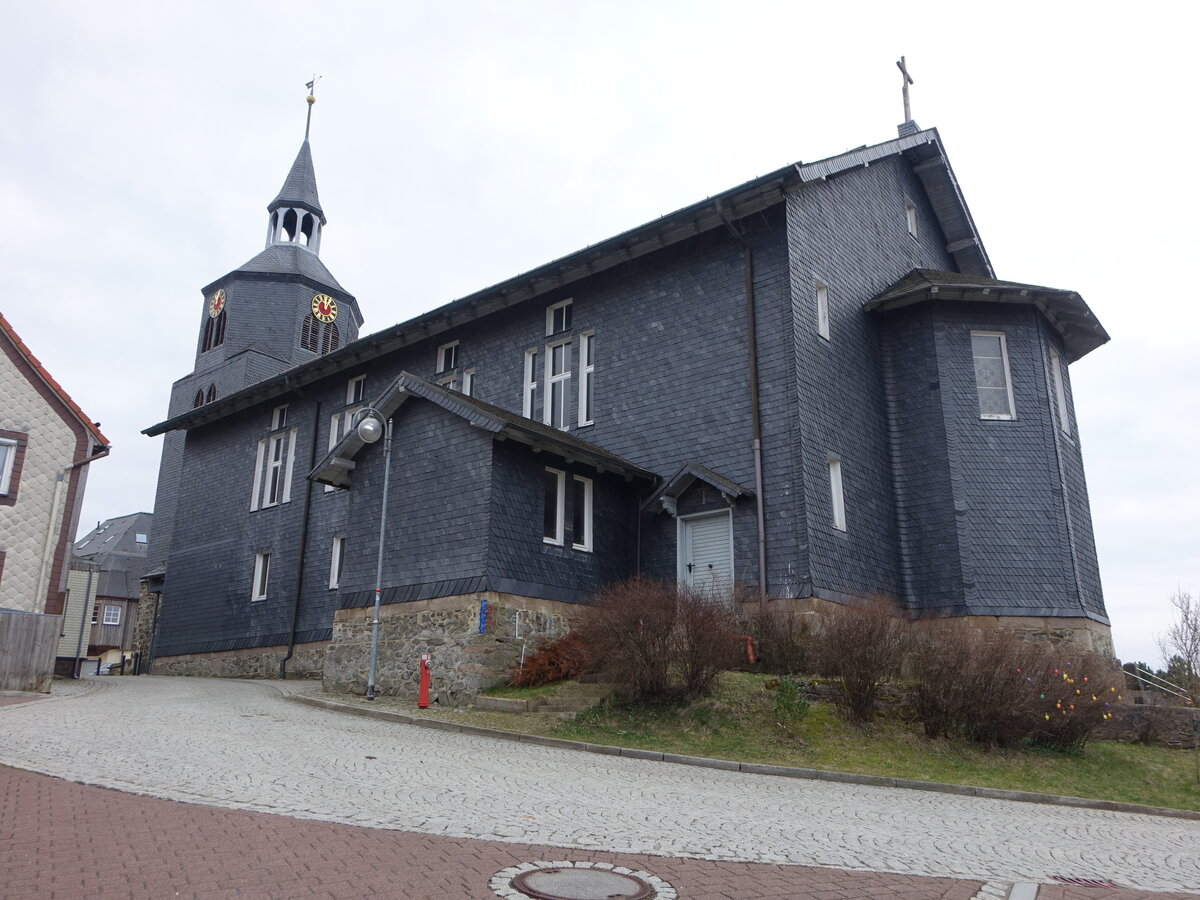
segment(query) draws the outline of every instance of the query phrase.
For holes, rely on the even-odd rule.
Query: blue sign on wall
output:
[[[482,635],[486,633],[487,605],[487,599],[482,597],[480,601],[479,624],[479,629],[478,633]]]

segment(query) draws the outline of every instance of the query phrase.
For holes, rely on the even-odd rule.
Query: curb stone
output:
[[[1104,811],[1151,815],[1200,821],[1200,811],[1182,810],[1144,805],[1047,794],[848,773],[689,756],[546,737],[368,709],[315,697],[279,692],[288,700],[315,707],[398,723],[563,749],[674,763],[743,773],[925,791]]]

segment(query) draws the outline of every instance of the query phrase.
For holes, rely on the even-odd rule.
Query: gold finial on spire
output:
[[[318,76],[314,74],[312,80],[305,85],[308,91],[306,99],[308,106],[305,135],[304,140],[308,142],[311,123],[312,108],[316,101],[315,94],[315,86],[319,81],[322,76]]]

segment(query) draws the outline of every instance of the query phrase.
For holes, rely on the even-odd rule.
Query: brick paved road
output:
[[[755,895],[741,886],[703,894],[696,879],[686,897],[819,897],[797,881],[788,888],[771,887],[769,872],[806,873],[799,865],[975,880],[974,884],[885,886],[887,879],[869,886],[830,887],[827,896],[952,896],[978,882],[1048,881],[1054,875],[1107,879],[1120,884],[1158,890],[1200,890],[1200,827],[1197,822],[890,789],[765,777],[536,747],[347,717],[285,702],[273,684],[161,678],[117,678],[71,683],[58,698],[0,709],[0,763],[158,797],[443,836],[439,839],[347,829],[345,849],[325,857],[301,850],[302,859],[346,860],[357,840],[414,859],[431,874],[460,879],[431,897],[486,897],[486,889],[466,888],[465,871],[486,875],[518,861],[567,855],[525,843],[592,850],[569,855],[642,866],[669,881],[689,877],[686,866],[791,863],[743,867],[766,885]],[[240,829],[319,829],[318,823],[256,816]],[[1095,893],[1044,887],[1040,897],[1083,897]],[[645,853],[720,860],[712,864],[683,859],[646,859]],[[332,838],[299,837],[298,847],[315,847]],[[249,848],[274,844],[245,837],[231,843]],[[374,888],[347,883],[337,896]],[[213,881],[206,887],[229,892],[238,887]],[[240,832],[227,823],[213,826],[217,833]],[[203,810],[210,817],[249,815]],[[478,869],[459,861],[485,857]]]

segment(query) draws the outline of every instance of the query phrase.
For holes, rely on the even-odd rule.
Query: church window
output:
[[[269,581],[271,554],[268,550],[256,553],[251,600],[255,601],[261,601],[266,599]]]
[[[547,467],[544,473],[544,520],[543,537],[544,543],[559,546],[564,544],[565,496],[565,472]]]
[[[548,306],[546,310],[546,335],[550,336],[572,330],[572,300],[568,299]]]
[[[287,405],[275,408],[272,417],[272,433],[258,442],[250,511],[270,507],[289,502],[294,469],[297,428],[287,429]]]
[[[996,332],[972,332],[971,336],[980,418],[998,420],[1010,420],[1015,418],[1010,369],[1005,334]]]
[[[839,459],[831,457],[827,459],[828,465],[831,495],[832,523],[833,527],[841,531],[847,531],[845,502],[841,463]]]
[[[222,344],[224,340],[226,320],[226,312],[223,308],[217,316],[206,318],[203,334],[202,345],[202,352],[207,352]]]
[[[364,375],[350,379],[347,385],[346,404],[350,405],[363,402],[365,395],[366,376]]]
[[[591,479],[576,475],[573,479],[573,505],[572,510],[573,532],[573,548],[580,551],[591,552],[593,548],[593,483]]]
[[[524,361],[524,383],[522,405],[522,414],[527,418],[535,418],[535,405],[538,386],[537,373],[537,349],[530,349],[525,352]]]
[[[571,342],[567,340],[546,346],[546,386],[547,394],[543,412],[543,423],[559,429],[566,429],[568,425],[569,390],[571,374]]]
[[[916,238],[918,234],[918,228],[917,211],[916,207],[911,200],[905,200],[905,218],[907,230],[910,236]]]
[[[1060,356],[1055,350],[1050,349],[1050,365],[1052,398],[1057,410],[1060,429],[1064,435],[1070,435],[1071,431],[1068,406],[1066,397],[1063,367]]]
[[[827,341],[831,340],[829,307],[828,298],[828,290],[826,285],[818,280],[815,284],[817,323],[817,331],[819,336]]]
[[[204,404],[204,393],[202,390],[198,390],[195,395],[193,404],[193,408],[198,408]]]
[[[324,325],[323,329],[320,354],[325,355],[336,350],[340,347],[340,333],[338,327],[332,322]]]
[[[475,369],[468,369],[463,371],[462,376],[462,386],[461,390],[464,395],[469,396],[473,396],[473,382],[475,373]]]
[[[300,341],[302,349],[308,350],[314,353],[318,351],[319,343],[319,324],[315,317],[310,314],[305,316],[302,326],[301,341]]]
[[[217,398],[217,392],[214,384],[210,384],[205,399],[205,403],[213,403]]]
[[[458,364],[458,340],[440,346],[437,350],[436,372],[440,374],[456,368]]]
[[[334,536],[332,545],[329,584],[329,589],[335,589],[339,587],[345,556],[346,538],[343,536]]]
[[[578,425],[583,426],[593,424],[594,384],[594,332],[584,332],[580,338],[580,370],[578,404]]]

